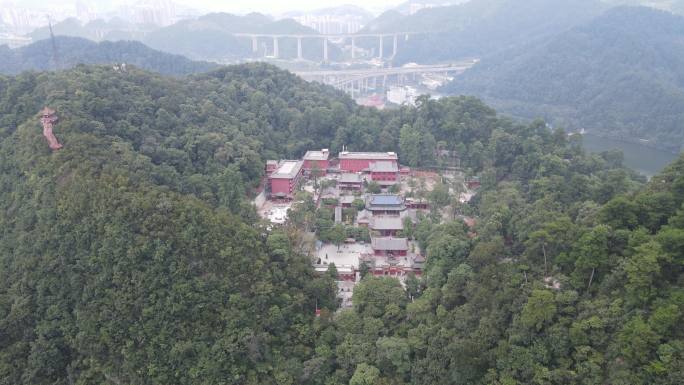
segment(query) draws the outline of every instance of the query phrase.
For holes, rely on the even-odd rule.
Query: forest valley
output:
[[[582,148],[580,139],[538,121],[524,125],[501,117],[476,98],[419,99],[417,106],[384,111],[360,107],[344,94],[261,63],[227,67],[178,79],[129,68],[125,73],[100,66],[80,66],[62,72],[26,72],[13,77],[0,77],[0,384],[323,384],[684,384],[684,348],[682,271],[684,262],[684,156],[649,181],[622,166],[621,153],[589,154]],[[351,151],[397,151],[402,163],[414,168],[434,165],[436,147],[458,154],[464,174],[480,176],[481,188],[467,205],[448,201],[444,206],[479,219],[471,235],[462,220],[427,215],[415,226],[413,237],[426,255],[424,274],[403,286],[395,279],[366,275],[353,291],[353,307],[338,312],[334,274],[316,275],[309,259],[297,247],[301,229],[295,220],[270,230],[250,202],[268,159],[299,159],[308,149],[340,149],[344,144]],[[47,105],[60,117],[53,130],[63,148],[51,151],[43,135],[39,112]]]

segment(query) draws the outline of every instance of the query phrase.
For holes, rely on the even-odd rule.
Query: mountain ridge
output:
[[[79,64],[118,64],[125,63],[163,74],[178,76],[207,71],[217,68],[216,64],[198,61],[192,61],[182,56],[167,53],[152,49],[137,41],[119,41],[115,42],[105,41],[97,43],[86,39],[77,37],[58,36],[54,39],[57,45],[59,65],[60,69],[70,68]],[[54,69],[52,41],[48,39],[38,41],[22,47],[10,49],[6,46],[0,46],[0,74],[15,74],[25,71],[41,71]]]
[[[677,122],[682,120],[681,111],[684,107],[684,57],[680,53],[684,48],[684,18],[667,12],[644,7],[618,7],[595,19],[548,40],[527,45],[487,58],[445,87],[446,92],[477,95],[484,98],[505,113],[531,118],[542,116],[554,124],[573,129],[585,129],[634,139],[643,138],[677,151],[684,145],[684,136]]]

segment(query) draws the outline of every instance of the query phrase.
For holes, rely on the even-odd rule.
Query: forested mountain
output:
[[[274,21],[269,17],[256,13],[240,16],[224,13],[214,13],[190,20],[183,20],[167,27],[158,29],[146,35],[143,42],[153,48],[197,59],[242,59],[252,56],[252,41],[248,38],[234,36],[233,33],[293,34],[305,35],[316,34],[314,30],[297,23],[291,19],[286,19]],[[296,39],[280,39],[279,44],[280,56],[294,58],[297,54]],[[305,57],[322,57],[322,44],[304,44],[303,53]],[[273,51],[273,40],[265,38],[259,40],[259,52],[271,55]],[[331,58],[340,53],[331,46],[330,51]]]
[[[626,5],[631,6],[644,6],[653,7],[658,9],[665,10],[675,13],[684,14],[684,0],[603,0],[604,2],[613,6],[622,6]]]
[[[486,58],[447,87],[447,91],[458,94],[470,94],[482,97],[504,112],[529,118],[544,117],[554,124],[574,129],[580,128],[629,139],[643,138],[665,147],[678,151],[684,144],[684,43],[684,18],[646,7],[622,7],[614,9],[584,25],[577,27],[550,40],[513,49],[501,54]]]
[[[69,18],[53,25],[53,30],[54,34],[64,36],[79,37],[90,40],[97,41],[108,40],[112,41],[121,40],[141,40],[145,33],[158,28],[152,25],[137,25],[117,18],[107,21],[99,19],[84,23],[74,18]],[[34,30],[28,36],[35,40],[41,40],[50,38],[50,31],[48,26]]]
[[[132,68],[124,74],[107,67],[79,66],[69,71],[0,76],[0,384],[400,384],[680,384],[684,379],[684,350],[682,272],[684,264],[684,157],[649,184],[621,166],[620,154],[586,155],[578,139],[539,121],[524,126],[503,118],[474,98],[419,99],[418,106],[389,111],[361,108],[341,93],[262,64],[227,67],[182,79],[164,77]],[[270,230],[259,222],[245,194],[260,181],[265,159],[295,157],[312,148],[340,149],[342,144],[355,151],[398,151],[403,162],[415,166],[432,164],[436,147],[457,151],[468,174],[481,175],[482,189],[471,203],[459,208],[479,221],[470,234],[460,220],[443,222],[438,212],[431,213],[415,228],[415,237],[428,255],[424,277],[407,279],[407,291],[394,279],[365,277],[354,292],[354,309],[335,313],[333,274],[315,278],[309,259],[298,252],[298,231],[294,224]],[[43,137],[37,113],[45,104],[55,109],[60,119],[54,132],[65,147],[53,153]],[[324,309],[320,317],[313,317],[316,304]]]
[[[207,62],[192,61],[182,56],[165,53],[152,49],[139,42],[129,41],[110,42],[106,41],[98,43],[81,38],[58,36],[56,42],[58,53],[58,64],[60,68],[69,68],[79,64],[108,64],[125,63],[163,74],[172,75],[183,75],[200,72],[205,72],[218,66]],[[54,69],[53,50],[51,39],[36,42],[26,46],[10,50],[7,46],[0,46],[0,74],[16,74],[24,71],[35,70],[40,71]]]
[[[87,38],[96,41],[107,41],[132,40],[139,41],[154,49],[173,54],[182,55],[195,60],[229,61],[243,59],[253,56],[251,39],[244,37],[235,37],[234,33],[288,34],[309,35],[318,33],[314,30],[304,26],[291,19],[274,20],[270,17],[259,13],[253,13],[242,16],[225,13],[211,13],[194,19],[185,19],[166,27],[135,25],[116,19],[109,21],[97,20],[84,24],[74,19],[68,19],[56,24],[53,28],[56,35]],[[284,58],[297,58],[297,43],[295,39],[280,39],[279,44],[279,55]],[[320,59],[323,54],[322,44],[303,44],[303,54],[305,58]],[[273,55],[273,41],[269,38],[261,38],[258,43],[259,55]],[[35,39],[49,39],[49,29],[45,27],[34,31],[30,36]],[[342,54],[337,46],[329,45],[329,54],[332,60]]]
[[[402,46],[396,59],[397,63],[416,62],[436,62],[488,55],[498,51],[534,40],[542,39],[568,29],[600,14],[606,7],[598,0],[527,0],[522,2],[515,0],[472,0],[464,4],[442,7],[424,9],[411,16],[399,17],[386,14],[368,26],[365,31],[390,32],[421,32],[402,42]]]

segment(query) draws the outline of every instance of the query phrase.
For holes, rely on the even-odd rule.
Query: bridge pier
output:
[[[275,35],[273,38],[273,55],[276,60],[279,56],[279,52],[278,39]]]
[[[351,37],[351,56],[352,60],[355,59],[356,54],[355,49],[355,38],[353,37]]]
[[[382,59],[384,55],[383,54],[384,36],[382,35],[380,35],[379,40],[379,58]]]
[[[297,59],[299,60],[303,60],[302,45],[302,37],[297,37]]]
[[[328,55],[328,42],[326,37],[323,37],[323,59],[324,63],[328,63],[329,60]]]
[[[395,34],[393,37],[393,49],[392,56],[390,57],[394,58],[396,56],[398,48],[398,35]]]

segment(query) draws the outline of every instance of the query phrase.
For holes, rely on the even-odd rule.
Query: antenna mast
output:
[[[52,58],[55,69],[55,70],[59,70],[57,46],[51,22],[51,19],[49,15],[48,16],[49,28],[52,47]]]

